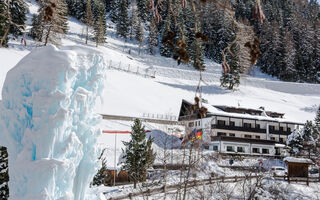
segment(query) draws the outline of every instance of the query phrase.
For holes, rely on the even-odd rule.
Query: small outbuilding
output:
[[[309,185],[309,181],[308,170],[310,164],[312,164],[312,162],[310,159],[302,158],[290,157],[286,157],[284,160],[288,167],[288,182],[290,182],[290,179],[295,178],[304,178],[307,183],[307,185]]]

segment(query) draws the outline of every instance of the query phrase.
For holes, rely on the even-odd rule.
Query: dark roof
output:
[[[248,114],[255,115],[262,115],[263,111],[262,109],[255,109],[247,108],[235,107],[220,105],[212,105],[215,107],[219,109],[225,111],[223,112],[234,113]],[[284,115],[284,113],[279,113],[270,111],[266,111],[266,113],[269,117],[278,118],[282,118]]]

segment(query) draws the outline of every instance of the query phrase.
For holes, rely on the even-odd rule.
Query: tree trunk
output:
[[[45,45],[44,43],[45,47],[47,45],[50,34],[51,29],[51,25],[50,25],[47,33],[46,36],[45,41]]]
[[[87,44],[88,38],[88,26],[86,26],[86,40],[85,44]]]

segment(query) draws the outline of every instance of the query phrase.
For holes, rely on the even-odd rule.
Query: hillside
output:
[[[104,89],[101,96],[97,98],[93,111],[97,114],[137,117],[164,118],[169,117],[173,120],[177,120],[181,103],[183,99],[193,102],[199,82],[199,72],[192,66],[184,64],[178,65],[176,61],[171,58],[161,57],[158,48],[155,55],[150,55],[147,50],[142,50],[139,54],[139,44],[131,40],[126,41],[116,35],[115,24],[108,19],[107,38],[106,44],[97,47],[91,39],[86,46],[84,33],[85,25],[76,19],[69,16],[68,21],[69,30],[63,38],[59,49],[70,56],[74,47],[80,56],[83,48],[84,52],[98,51],[104,59],[105,71]],[[257,68],[252,69],[246,74],[241,76],[240,86],[234,90],[228,90],[220,87],[220,77],[222,73],[221,65],[209,59],[205,59],[206,70],[202,73],[203,79],[201,83],[202,97],[207,100],[210,105],[226,105],[230,106],[256,109],[262,106],[267,110],[285,113],[284,118],[289,121],[304,123],[308,120],[313,120],[320,103],[320,84],[296,83],[284,82],[263,73]],[[0,87],[1,91],[8,72],[22,59],[31,52],[43,48],[41,43],[35,41],[28,37],[26,46],[20,43],[19,37],[17,40],[10,39],[8,48],[0,48]],[[184,132],[184,127],[158,124],[145,122],[146,130],[152,131],[147,135],[154,138],[154,149],[161,157],[164,149],[163,139],[168,137],[173,141],[169,147],[179,147],[180,141],[174,136],[170,136],[175,129]],[[129,135],[121,134],[116,135],[106,134],[101,134],[98,140],[102,148],[106,148],[107,168],[114,168],[114,161],[121,160],[122,149],[124,146],[122,142],[130,139]],[[288,192],[298,191],[287,198],[300,198],[301,196],[305,199],[318,197],[316,192],[319,188],[316,184],[304,191],[305,187],[297,184],[290,186],[283,182],[281,189],[287,188]],[[103,130],[110,130],[131,131],[132,122],[116,120],[102,120],[96,128]],[[210,161],[203,172],[197,172],[199,177],[202,178],[213,172],[222,175],[241,175],[245,173],[219,168],[216,162]],[[125,186],[121,187],[107,187],[98,188],[99,192],[104,193],[107,198],[132,191],[132,186]],[[38,4],[33,0],[26,1],[29,7],[27,15],[27,29],[30,30],[32,14],[37,13]],[[256,165],[256,159],[250,159],[237,162],[241,166]],[[172,150],[171,154],[175,161],[181,159],[182,150]],[[178,181],[178,175],[173,173],[169,180],[170,184]],[[238,185],[236,197],[241,197],[241,189]],[[227,165],[228,161],[222,159],[219,164]],[[267,179],[265,187],[273,187]],[[7,92],[3,91],[0,95],[0,103],[3,96]],[[161,158],[157,157],[155,163],[161,163]],[[261,198],[269,196],[262,191]],[[147,49],[145,39],[143,49]],[[36,67],[32,66],[32,70],[36,71]]]
[[[102,52],[106,63],[112,67],[107,70],[107,76],[104,93],[100,101],[97,106],[97,112],[103,114],[126,115],[130,116],[141,117],[144,113],[159,114],[166,114],[177,116],[180,108],[181,99],[186,99],[192,101],[199,81],[199,72],[192,67],[187,65],[177,65],[176,61],[170,58],[160,57],[159,52],[154,56],[148,54],[145,50],[140,56],[138,53],[138,44],[135,42],[126,42],[115,35],[115,30],[111,28],[107,30],[107,44],[101,47],[95,48],[93,42],[89,43],[88,47]],[[263,105],[266,109],[285,113],[285,118],[295,121],[303,123],[314,118],[316,109],[320,101],[320,85],[315,84],[295,83],[290,83],[276,80],[262,73],[258,70],[254,69],[251,74],[242,76],[240,87],[234,91],[231,91],[221,88],[219,80],[222,72],[220,65],[214,63],[207,59],[206,62],[207,68],[203,75],[205,83],[201,83],[204,98],[208,100],[210,104],[219,105],[224,105],[257,108]],[[17,41],[11,40],[7,49],[4,48],[0,49],[1,68],[0,85],[1,90],[5,78],[6,72],[11,69],[14,65],[34,48],[41,48],[38,43],[28,39],[26,48]],[[69,18],[69,33],[63,38],[61,47],[71,45],[84,45],[84,39],[83,35],[84,25],[73,18]],[[37,9],[37,5],[33,2],[29,3],[28,22]],[[137,70],[139,74],[155,75],[155,78],[145,77],[136,74]],[[109,26],[114,27],[113,23],[109,21]],[[129,69],[132,73],[123,72]]]

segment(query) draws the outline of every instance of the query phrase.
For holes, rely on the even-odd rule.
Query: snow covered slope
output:
[[[193,101],[199,77],[199,72],[195,71],[191,66],[183,65],[178,65],[173,59],[162,57],[158,54],[154,56],[147,53],[147,51],[142,51],[141,55],[138,54],[138,45],[134,42],[125,42],[121,39],[116,37],[114,30],[109,28],[107,31],[107,44],[101,47],[96,48],[93,42],[86,47],[100,51],[104,56],[105,62],[113,68],[108,69],[109,76],[105,81],[106,88],[102,99],[100,99],[96,108],[96,112],[102,114],[125,115],[140,117],[147,113],[153,114],[172,115],[178,115],[182,98]],[[229,91],[221,88],[219,81],[221,73],[221,66],[206,59],[206,65],[207,69],[202,76],[207,84],[202,84],[203,97],[208,100],[210,104],[215,104],[256,108],[263,106],[268,110],[276,111],[285,113],[285,117],[289,120],[303,123],[314,118],[316,109],[320,102],[320,85],[299,83],[289,83],[276,80],[259,72],[255,69],[253,75],[247,75],[242,77],[240,87],[235,91]],[[0,49],[0,90],[2,87],[4,78],[8,70],[10,69],[31,50],[37,48],[38,43],[28,39],[28,46],[24,47],[17,41],[10,40],[9,49]],[[68,22],[70,27],[68,35],[62,41],[62,46],[71,45],[85,46],[83,34],[84,30],[83,24],[71,17]],[[33,0],[27,1],[29,6],[28,23],[30,23],[31,14],[35,13],[37,9],[37,5]],[[146,78],[136,73],[141,74],[155,74],[155,78]],[[124,72],[124,70],[131,71],[131,73]],[[112,26],[111,21],[108,26]]]

